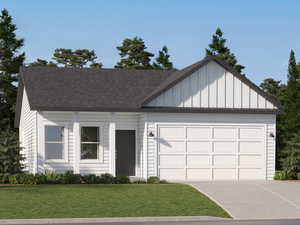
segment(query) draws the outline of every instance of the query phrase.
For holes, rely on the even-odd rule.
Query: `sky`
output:
[[[247,1],[229,0],[223,1],[217,0],[127,0],[51,0],[46,1],[36,0],[0,0],[0,8],[7,8],[18,28],[17,34],[19,38],[25,38],[25,45],[22,50],[26,52],[26,63],[34,61],[38,58],[51,59],[54,49],[59,48],[79,49],[84,48],[94,50],[106,69],[113,67],[120,58],[116,46],[120,46],[124,38],[142,37],[149,51],[156,54],[166,44],[168,48],[175,67],[180,69],[202,59],[205,55],[205,49],[211,41],[211,38],[217,27],[221,28],[227,41],[227,45],[236,56],[239,63],[247,67],[244,71],[248,78],[258,84],[269,77],[286,82],[287,66],[290,50],[293,49],[300,60],[300,31],[299,27],[300,15],[300,1],[294,0],[285,1],[281,0],[255,0]]]

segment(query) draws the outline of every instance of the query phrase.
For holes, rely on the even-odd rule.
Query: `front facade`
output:
[[[81,91],[77,98],[87,95],[85,101],[76,102],[65,94],[66,90],[59,96],[53,97],[51,90],[61,84],[44,84],[51,75],[43,77],[42,70],[30,81],[32,70],[23,71],[23,83],[19,89],[18,102],[19,115],[16,121],[20,131],[20,140],[25,158],[26,170],[32,173],[42,173],[48,170],[54,170],[58,172],[72,171],[83,174],[95,174],[110,173],[114,175],[123,175],[146,178],[150,176],[155,176],[169,180],[269,180],[273,179],[275,171],[276,114],[281,110],[277,103],[244,77],[238,74],[222,62],[214,57],[208,57],[203,60],[187,68],[157,78],[153,77],[145,95],[141,96],[136,106],[125,106],[120,99],[126,94],[118,95],[117,91],[109,101],[111,105],[99,105],[107,99],[96,102],[103,94],[96,101],[88,94],[93,92],[93,87],[85,92]],[[31,84],[41,78],[41,91],[35,93],[37,86]],[[86,80],[91,79],[94,84],[99,77],[87,74]],[[98,106],[93,108],[81,104],[93,104],[92,99]],[[58,69],[48,69],[50,73],[56,73]],[[111,107],[115,104],[123,107]],[[60,77],[69,76],[61,73]],[[74,97],[77,95],[72,87]],[[136,101],[132,93],[132,101]],[[107,82],[112,86],[117,84]],[[149,79],[144,84],[149,84]],[[50,104],[51,98],[55,99]]]

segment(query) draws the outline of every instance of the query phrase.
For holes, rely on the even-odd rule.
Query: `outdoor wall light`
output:
[[[154,134],[151,130],[150,133],[147,135],[150,137],[154,137]]]
[[[272,132],[268,135],[273,138],[275,137],[275,136],[273,132]]]

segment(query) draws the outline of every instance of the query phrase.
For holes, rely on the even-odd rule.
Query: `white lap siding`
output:
[[[78,115],[79,125],[83,126],[88,123],[89,125],[96,124],[94,125],[101,124],[102,138],[102,160],[98,162],[89,162],[79,161],[79,172],[82,174],[96,174],[111,173],[110,168],[110,160],[111,152],[109,148],[109,125],[111,118],[111,113],[101,112],[79,112]],[[67,162],[62,163],[58,163],[41,161],[40,166],[41,170],[38,172],[43,172],[43,167],[45,171],[46,170],[54,170],[61,173],[65,172],[69,170],[75,171],[74,165],[75,153],[75,141],[76,136],[73,131],[73,124],[74,112],[45,112],[45,111],[41,113],[42,117],[42,124],[39,125],[39,129],[44,129],[45,124],[50,122],[57,123],[64,123],[69,124],[68,129],[68,145],[66,146],[68,153],[68,157]],[[133,113],[115,113],[113,118],[114,118],[116,125],[116,130],[121,129],[132,129],[136,130],[137,144],[136,148],[137,156],[137,168],[136,170],[137,174],[141,174],[140,170],[140,156],[141,158],[140,148],[142,135],[140,135],[139,128],[140,130],[138,115]],[[42,144],[40,145],[43,147],[45,146]]]
[[[36,120],[36,116],[37,112],[30,109],[26,91],[25,88],[23,92],[22,107],[20,119],[19,131],[20,139],[19,137],[21,149],[22,147],[21,153],[25,158],[24,162],[23,163],[25,167],[24,170],[29,172],[31,173],[35,173],[36,167],[34,163],[36,156],[35,151],[36,153]]]

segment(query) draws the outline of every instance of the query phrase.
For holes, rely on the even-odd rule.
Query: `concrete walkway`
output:
[[[237,182],[231,181],[214,181],[212,182],[193,182],[189,183],[215,201],[231,214],[236,219],[285,219],[300,218],[300,182],[266,181],[241,181]]]

